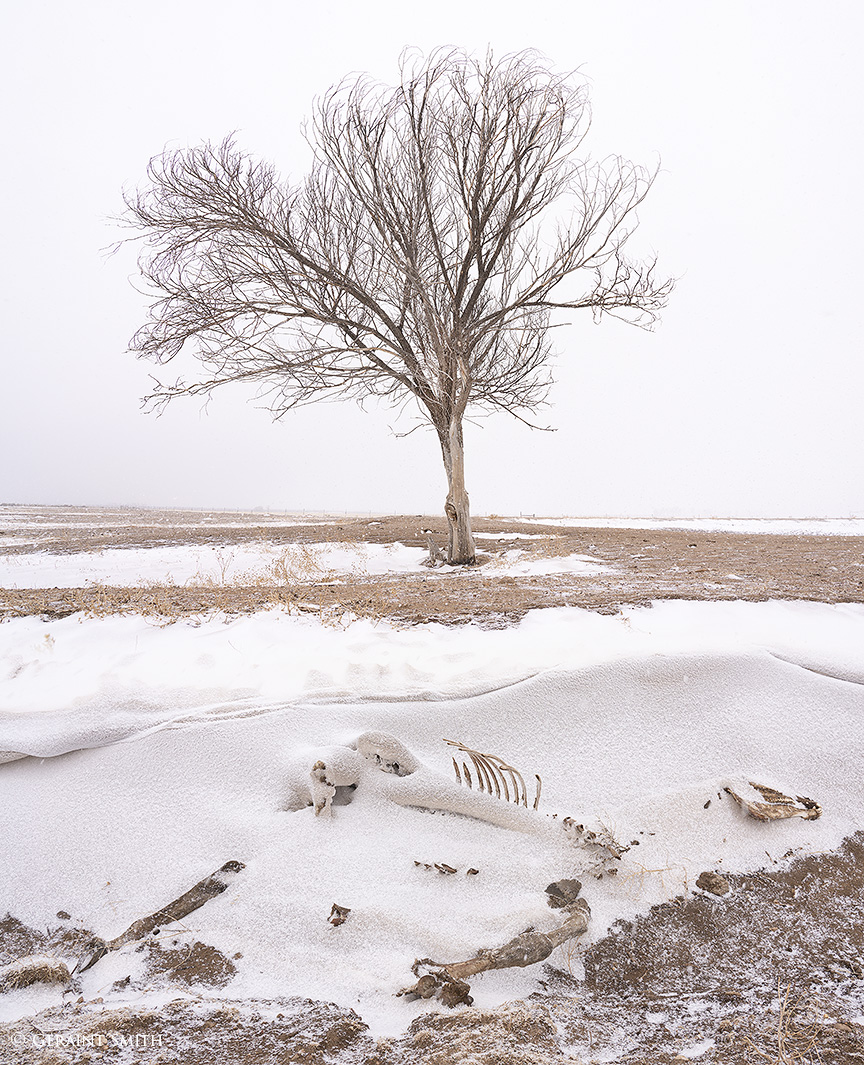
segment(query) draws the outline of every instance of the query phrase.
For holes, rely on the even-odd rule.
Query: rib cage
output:
[[[473,750],[459,741],[444,739],[445,743],[467,756],[474,768],[478,790],[518,805],[528,808],[527,791],[525,781],[521,773],[498,756]],[[461,767],[454,756],[452,760],[457,782],[473,789],[474,785],[471,772],[466,761],[462,761]],[[533,809],[538,810],[542,785],[542,780],[538,774],[534,774],[536,785]]]

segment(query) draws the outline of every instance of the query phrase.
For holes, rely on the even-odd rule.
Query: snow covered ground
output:
[[[139,616],[87,618],[79,614],[46,623],[35,616],[5,621],[0,628],[0,747],[46,755],[70,749],[63,737],[68,729],[71,744],[87,745],[140,729],[195,708],[211,707],[218,716],[226,705],[396,700],[440,701],[468,697],[514,685],[550,670],[578,671],[602,664],[680,654],[711,656],[762,651],[826,675],[864,683],[864,606],[855,604],[706,602],[663,601],[651,607],[627,607],[613,616],[568,607],[533,611],[516,625],[501,629],[433,624],[405,627],[362,618],[343,625],[322,625],[316,616],[289,615],[277,609],[231,619],[183,620],[164,627]]]
[[[37,928],[55,924],[58,910],[106,939],[170,901],[231,858],[246,864],[227,891],[164,933],[213,945],[235,961],[238,974],[223,994],[234,999],[300,995],[353,1007],[379,1035],[402,1031],[413,1017],[438,1005],[395,998],[417,956],[453,962],[502,943],[525,928],[551,929],[561,918],[546,905],[545,885],[561,877],[579,877],[593,913],[587,941],[599,939],[610,924],[691,888],[700,871],[753,869],[787,854],[827,851],[864,823],[864,605],[802,602],[660,602],[607,614],[566,607],[532,611],[510,627],[416,625],[270,610],[234,617],[193,617],[165,624],[140,616],[13,618],[0,624],[0,909]],[[0,588],[39,588],[150,584],[336,581],[390,574],[454,575],[421,566],[427,552],[398,543],[275,544],[263,541],[223,547],[193,545],[66,553],[12,551],[0,556]],[[483,820],[399,803],[406,790],[452,810],[463,804],[445,737],[494,754],[543,781],[539,811]],[[325,819],[296,801],[319,757],[353,759],[348,746],[369,731],[386,732],[405,744],[422,768],[401,778],[364,762],[352,800]],[[610,572],[590,555],[531,554],[545,534],[509,533],[505,520],[477,541],[504,551],[482,569],[482,578]],[[84,996],[114,1005],[159,999],[135,984],[145,958],[131,946],[106,957],[81,977]],[[820,819],[760,823],[744,815],[722,788],[745,789],[751,779],[817,800],[825,811]],[[581,526],[861,535],[864,522],[675,522],[578,518]],[[594,879],[589,856],[557,827],[565,815],[610,832],[628,849],[615,878]],[[488,973],[471,981],[476,1004],[489,1007],[531,993],[543,971],[538,967]],[[61,990],[41,987],[0,996],[0,1021],[60,1001]],[[578,972],[578,955],[564,945],[550,960]],[[344,926],[326,921],[333,902],[352,910]],[[23,547],[29,530],[20,523],[3,545]],[[435,871],[435,862],[457,869],[451,876]],[[131,974],[129,991],[111,986]]]
[[[157,626],[141,618],[13,619],[0,625],[0,747],[10,759],[0,769],[0,909],[42,928],[63,908],[80,925],[110,938],[233,858],[246,864],[229,889],[169,932],[214,945],[236,961],[238,974],[225,993],[237,998],[297,994],[351,1005],[380,1035],[399,1030],[433,1004],[395,998],[417,956],[453,962],[500,943],[529,926],[552,928],[560,919],[545,903],[544,885],[561,877],[579,877],[592,910],[591,939],[613,922],[691,887],[700,871],[750,869],[787,853],[827,850],[864,823],[864,606],[806,603],[663,602],[609,616],[568,608],[534,611],[510,629],[485,630],[475,625],[398,627],[361,620],[338,627],[272,610],[243,618]],[[421,811],[392,801],[403,779],[366,767],[350,805],[336,806],[330,819],[291,809],[292,789],[326,748],[346,745],[368,730],[389,732],[409,747],[444,797],[456,789],[445,737],[500,756],[544,783],[540,809],[525,832],[450,813]],[[818,821],[755,822],[731,802],[722,785],[751,779],[816,799],[826,811]],[[608,828],[629,849],[615,878],[592,879],[588,858],[550,820],[552,813]],[[83,976],[83,994],[119,1004],[130,994],[111,985],[137,971],[141,957],[130,947],[106,957]],[[471,982],[476,1003],[484,1007],[531,993],[542,973],[538,967],[487,973]],[[7,1011],[34,1009],[36,991],[4,996]],[[333,902],[352,910],[344,926],[326,922]],[[447,863],[458,872],[447,876],[414,863]],[[579,967],[563,946],[551,961]]]
[[[89,584],[132,585],[151,583],[186,584],[208,582],[223,585],[260,582],[293,583],[390,574],[436,574],[444,577],[455,572],[448,568],[430,569],[422,565],[429,551],[397,544],[327,542],[289,545],[261,542],[227,547],[191,546],[114,549],[63,555],[49,552],[11,553],[0,556],[0,587],[19,588],[83,587]],[[518,548],[512,548],[494,562],[496,575],[526,575],[600,573],[610,570],[599,561],[583,554],[529,558]],[[509,540],[512,536],[505,532],[500,535]]]
[[[70,554],[55,554],[48,552],[9,554],[0,557],[0,586],[14,588],[78,587],[91,583],[126,585],[151,582],[182,584],[194,582],[225,584],[261,580],[321,580],[331,576],[353,573],[367,575],[421,571],[420,563],[427,552],[399,544],[315,543],[289,546],[260,542],[220,547],[206,545],[114,549]]]

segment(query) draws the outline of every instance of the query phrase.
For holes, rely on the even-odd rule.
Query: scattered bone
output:
[[[338,926],[344,924],[351,911],[350,908],[340,906],[334,902],[332,906],[328,921],[334,926]]]
[[[588,851],[595,859],[593,872],[599,879],[605,873],[616,876],[617,864],[621,858],[630,848],[617,842],[609,831],[602,827],[596,830],[591,829],[582,824],[577,824],[573,818],[567,817],[560,821],[564,831],[573,838],[578,846]]]
[[[564,908],[573,904],[579,895],[582,885],[578,879],[562,879],[548,885],[545,890],[548,897],[547,902],[551,908]]]
[[[89,946],[93,953],[86,964],[76,966],[75,972],[85,972],[109,952],[117,950],[130,942],[140,939],[158,929],[160,925],[180,920],[226,890],[236,873],[246,868],[244,863],[232,860],[227,862],[218,870],[196,884],[186,892],[162,909],[133,923],[124,933],[110,941],[94,939]]]
[[[479,951],[476,957],[462,962],[438,963],[425,959],[416,960],[411,970],[419,977],[418,982],[396,994],[429,999],[437,994],[444,1005],[453,1006],[460,1003],[471,1004],[470,987],[467,983],[467,978],[488,970],[532,965],[546,959],[557,946],[587,931],[590,909],[584,899],[578,899],[568,907],[569,916],[559,927],[547,933],[528,931],[522,933],[499,948]],[[421,975],[423,968],[430,970]]]
[[[465,982],[453,978],[444,969],[435,973],[429,973],[420,977],[415,985],[397,992],[397,997],[404,995],[426,999],[437,995],[444,1004],[451,1008],[460,1004],[473,1005],[473,998],[470,994],[470,986]]]
[[[401,742],[391,735],[381,732],[366,732],[357,739],[357,750],[362,757],[381,771],[401,777],[408,776],[422,768],[422,764]]]
[[[315,762],[309,775],[309,789],[316,816],[331,816],[333,800],[339,787],[349,787],[356,786],[360,778],[363,762],[361,754],[347,747],[334,747],[316,750],[322,756]]]
[[[324,762],[320,760],[314,764],[310,773],[310,790],[312,797],[315,816],[325,815],[330,817],[332,805],[332,800],[336,793],[336,788],[327,778],[327,768]]]
[[[793,798],[769,786],[750,781],[749,786],[762,796],[764,802],[756,801],[742,797],[728,786],[723,789],[738,805],[745,809],[757,820],[764,821],[789,818],[798,816],[806,820],[815,820],[821,816],[822,808],[814,800],[801,796]]]
[[[706,871],[701,873],[696,882],[696,887],[702,890],[718,896],[726,895],[730,890],[730,885],[727,879],[721,875],[710,871]]]
[[[414,865],[418,867],[430,870],[434,869],[443,874],[452,875],[458,872],[457,868],[445,863],[428,863],[414,860]],[[475,868],[469,868],[466,872],[465,876],[476,875],[480,872]]]

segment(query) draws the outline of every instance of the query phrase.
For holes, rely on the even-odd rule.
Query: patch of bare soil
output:
[[[166,947],[157,942],[149,942],[148,979],[159,982],[160,978],[183,985],[216,988],[226,986],[237,972],[236,967],[232,961],[215,948],[197,941],[190,944],[182,944],[176,940]]]
[[[336,583],[321,579],[259,582],[253,585],[208,583],[146,586],[0,590],[0,618],[35,614],[55,619],[81,610],[89,614],[140,613],[168,620],[217,612],[237,614],[275,606],[291,610],[322,611],[336,621],[343,614],[396,619],[404,623],[477,621],[490,625],[508,624],[532,608],[576,606],[607,612],[657,599],[736,600],[792,599],[828,602],[864,602],[864,537],[707,533],[672,530],[601,529],[523,524],[491,518],[477,518],[478,564],[471,567],[440,567],[422,575],[374,576],[351,574]],[[23,528],[10,524],[5,531],[17,533],[4,545],[0,535],[0,554],[42,551],[71,553],[116,548],[203,544],[222,546],[257,543],[287,547],[324,542],[403,544],[424,549],[429,535],[440,545],[447,543],[444,518],[422,516],[338,519],[327,523],[220,513],[88,510],[64,515],[65,508],[42,508],[26,533],[31,542],[22,544]],[[572,554],[589,555],[608,567],[586,575],[504,576],[495,562],[517,548],[525,561]],[[540,539],[513,539],[520,532]]]
[[[818,1061],[843,1065],[864,1061],[864,1026],[851,1022],[864,1008],[864,834],[858,832],[836,852],[796,858],[769,870],[727,876],[731,891],[721,896],[697,891],[658,906],[634,922],[622,923],[583,955],[584,979],[576,982],[568,975],[554,973],[549,983],[552,1013],[580,1050],[600,1032],[617,1031],[618,1044],[629,1047],[628,1063],[671,1062],[680,1049],[714,1041],[699,1061],[729,1063]],[[573,1019],[571,1002],[557,1000],[556,990],[574,987],[586,1009],[582,1019]]]
[[[190,943],[174,938],[159,937],[158,928],[134,949],[135,954],[144,954],[142,972],[133,982],[131,976],[119,982],[119,986],[143,989],[168,984],[214,988],[225,987],[237,972],[233,961],[213,947],[196,941]],[[71,972],[79,962],[92,956],[96,938],[93,932],[71,922],[70,916],[61,910],[58,914],[60,923],[43,931],[26,926],[16,918],[8,914],[0,920],[0,968],[28,955],[42,955],[65,960]],[[73,981],[71,991],[79,990],[77,982]]]
[[[73,925],[69,924],[69,915],[61,911],[58,915],[58,924],[43,931],[28,927],[10,914],[0,919],[0,966],[5,966],[24,956],[41,954],[51,956],[77,958],[84,950],[93,937],[92,933]]]
[[[787,859],[768,870],[727,877],[731,891],[719,897],[696,891],[657,906],[632,923],[621,924],[582,954],[583,975],[545,966],[540,993],[490,1011],[468,1008],[421,1015],[400,1038],[376,1041],[351,1009],[296,998],[257,1002],[213,998],[210,989],[230,977],[232,963],[211,947],[141,944],[151,955],[143,975],[128,983],[129,994],[157,986],[175,988],[178,997],[162,1007],[75,1001],[79,989],[72,987],[67,1004],[0,1028],[1,1065],[84,1065],[91,1062],[194,1065],[494,1065],[548,1065],[620,1061],[632,1065],[664,1065],[694,1059],[712,1065],[790,1065],[808,1062],[841,1065],[864,1063],[864,969],[864,833],[858,833],[835,852]],[[10,918],[0,924],[1,960],[36,951],[73,954],[81,945],[57,932],[39,933]]]
[[[373,1065],[378,1063],[365,1025],[353,1012],[333,1005],[296,998],[255,1003],[179,998],[156,1010],[142,1006],[117,1010],[84,1004],[46,1011],[19,1024],[0,1027],[0,1061],[5,1065],[88,1065],[93,1062],[114,1062],[126,1065],[268,1065]]]

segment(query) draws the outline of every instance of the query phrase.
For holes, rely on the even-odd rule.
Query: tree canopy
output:
[[[672,282],[656,276],[655,261],[631,262],[624,250],[655,174],[618,156],[595,162],[579,154],[591,120],[585,81],[555,71],[532,51],[482,60],[460,50],[439,50],[428,56],[405,53],[397,86],[382,86],[361,75],[347,79],[317,99],[306,133],[314,154],[311,170],[299,183],[282,179],[271,164],[250,158],[232,139],[162,154],[150,162],[147,185],[127,199],[128,219],[144,239],[139,265],[153,299],[149,322],[133,337],[132,350],[163,365],[190,348],[202,370],[200,377],[159,385],[150,400],[158,404],[181,394],[207,394],[229,381],[255,381],[276,415],[327,396],[414,402],[438,435],[448,479],[449,561],[473,561],[474,551],[464,479],[462,421],[468,409],[503,410],[522,418],[544,401],[549,386],[550,326],[558,312],[583,309],[649,327],[668,298]]]

